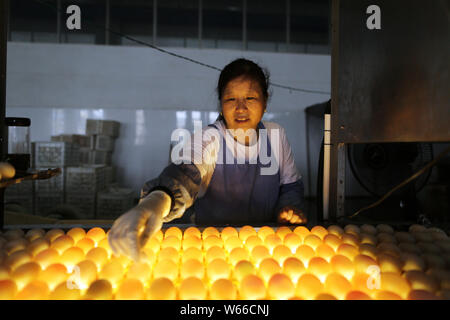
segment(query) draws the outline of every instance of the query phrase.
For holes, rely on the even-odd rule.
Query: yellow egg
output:
[[[267,283],[274,274],[279,273],[281,272],[281,268],[277,261],[275,259],[271,258],[264,258],[266,259],[262,260],[259,266],[259,271],[258,273],[261,278]]]
[[[92,282],[96,280],[97,276],[97,268],[95,264],[90,260],[83,260],[77,264],[68,280],[72,285],[72,287],[77,287],[83,291],[88,288]]]
[[[234,269],[233,272],[233,278],[237,281],[239,282],[243,280],[247,275],[252,274],[256,274],[256,270],[254,266],[250,261],[246,260],[241,260],[236,264]]]
[[[358,273],[370,273],[370,268],[374,266],[378,268],[378,264],[377,261],[367,255],[359,254],[354,258],[354,262],[355,270]]]
[[[409,271],[425,271],[426,265],[425,261],[418,255],[410,253],[402,253],[401,257],[403,264],[402,270],[406,272]]]
[[[239,238],[244,242],[251,236],[257,236],[257,232],[256,231],[252,226],[246,225],[247,226],[243,226],[239,231]]]
[[[43,229],[39,228],[40,229],[31,229],[26,232],[25,237],[29,242],[31,242],[37,239],[42,238],[45,236],[45,232]]]
[[[307,300],[311,300],[324,291],[324,287],[320,280],[314,275],[307,273],[301,276],[297,282],[296,289],[295,293],[297,297]]]
[[[237,248],[232,249],[229,255],[229,261],[233,267],[235,265],[240,261],[243,260],[249,260],[250,258],[250,256],[246,249],[239,247],[235,247]]]
[[[182,239],[183,235],[182,230],[177,227],[171,227],[167,229],[164,234],[164,238],[166,238],[172,236],[173,236],[180,240]]]
[[[425,290],[434,293],[438,291],[440,287],[439,282],[433,277],[421,271],[406,271],[403,276],[408,282],[409,283],[412,290]]]
[[[334,225],[332,225],[328,227],[327,230],[329,234],[332,234],[340,238],[344,233],[344,228],[343,230],[340,226]]]
[[[293,232],[292,231],[289,227],[285,226],[281,226],[279,227],[278,227],[275,233],[283,240],[284,240],[284,237],[289,234]]]
[[[220,232],[216,229],[218,228],[212,227],[208,227],[204,229],[202,233],[202,238],[204,239],[209,238],[207,237],[214,235],[212,236],[220,237]]]
[[[155,237],[151,237],[147,242],[144,247],[144,249],[148,249],[152,250],[157,255],[161,248],[161,242]]]
[[[125,272],[124,267],[117,261],[110,261],[104,265],[99,274],[99,279],[107,279],[111,284],[114,288],[120,281],[124,276]]]
[[[201,239],[202,237],[202,235],[199,229],[195,227],[188,227],[188,228],[184,230],[183,237],[185,238],[191,236],[195,236]]]
[[[332,270],[331,265],[324,259],[320,257],[313,257],[309,262],[307,270],[307,272],[313,274],[319,278],[322,282],[324,282],[327,276]]]
[[[205,274],[204,266],[201,262],[196,259],[189,259],[181,265],[180,271],[180,275],[181,279],[185,279],[191,277],[195,277],[201,279],[203,279]]]
[[[150,266],[146,263],[138,262],[134,262],[130,267],[126,274],[127,279],[137,279],[141,281],[145,284],[146,283],[150,280],[151,276],[151,270]]]
[[[351,224],[344,226],[344,232],[348,234],[352,234],[357,236],[359,235],[361,231],[359,227],[355,225]]]
[[[91,228],[86,234],[86,237],[91,239],[96,243],[100,242],[100,241],[106,237],[106,235],[105,231],[101,228],[97,227],[93,227],[95,228]]]
[[[98,248],[93,248],[89,250],[89,251],[86,255],[86,259],[89,260],[93,261],[96,265],[99,271],[108,260],[108,255],[105,249],[97,247]]]
[[[344,300],[349,292],[352,290],[352,286],[350,282],[343,276],[339,274],[334,272],[335,273],[330,273],[327,277],[325,281],[325,288],[326,292],[331,294],[341,300]]]
[[[52,241],[50,247],[53,248],[58,251],[59,254],[61,254],[67,249],[73,246],[74,245],[74,241],[70,236],[66,235],[62,235]]]
[[[380,290],[382,291],[377,292],[375,296],[377,300],[402,300],[402,297],[397,294],[396,293],[384,290]]]
[[[52,300],[76,300],[80,299],[81,295],[81,293],[80,289],[74,288],[69,288],[65,282],[61,282],[50,294],[49,299]]]
[[[55,249],[49,248],[42,251],[38,254],[36,256],[33,260],[40,264],[41,268],[45,269],[49,265],[54,263],[58,263],[60,261],[60,257],[58,253]]]
[[[349,292],[348,292],[345,298],[345,300],[372,300],[372,298],[368,295],[365,293],[361,291],[354,290]]]
[[[387,272],[381,272],[380,278],[381,284],[381,290],[388,291],[392,292],[398,295],[403,299],[407,299],[410,290],[410,286],[407,280],[395,273]]]
[[[207,290],[205,286],[201,280],[195,277],[191,277],[184,279],[181,283],[179,289],[179,298],[182,300],[205,300],[207,295]]]
[[[374,299],[379,290],[381,285],[380,274],[374,272],[370,274],[366,273],[357,273],[352,277],[351,281],[353,290],[360,291],[364,293]]]
[[[179,251],[172,247],[168,247],[161,249],[161,250],[158,255],[158,260],[163,260],[168,259],[172,261],[177,264],[179,260]]]
[[[21,238],[19,239],[11,240],[4,245],[3,250],[5,250],[8,255],[10,255],[15,252],[26,249],[28,245],[28,241],[25,239]]]
[[[164,237],[164,234],[162,230],[161,229],[159,230],[152,235],[149,240],[153,239],[155,241],[159,242],[159,243],[163,241]]]
[[[58,285],[63,282],[64,282],[69,278],[69,274],[67,268],[62,264],[58,263],[54,263],[45,268],[46,269],[41,272],[40,273],[38,279],[44,282],[48,285],[49,289],[52,290]]]
[[[84,260],[85,255],[82,249],[81,249],[77,247],[71,247],[64,251],[58,260],[60,263],[64,264],[69,271],[72,270],[73,266],[74,266],[81,261]]]
[[[292,283],[296,283],[300,276],[305,272],[305,268],[302,262],[298,259],[294,257],[290,257],[285,260],[284,259],[283,268],[283,273],[290,277],[290,279],[294,282]]]
[[[327,293],[321,293],[317,295],[314,300],[337,300],[337,299],[334,295]]]
[[[167,259],[162,259],[164,260],[159,260],[156,264],[153,270],[153,277],[156,278],[161,278],[165,277],[173,281],[175,281],[178,277],[178,265],[171,260]]]
[[[272,255],[275,260],[280,264],[278,265],[282,265],[286,259],[292,256],[293,256],[292,251],[286,246],[282,244],[280,244],[274,248]]]
[[[3,233],[3,237],[9,241],[10,241],[22,238],[25,235],[23,230],[19,228],[14,228],[16,229],[10,229]]]
[[[30,262],[23,264],[15,269],[12,273],[11,275],[11,279],[14,280],[18,288],[19,291],[29,283],[34,280],[38,277],[41,271],[41,269],[40,265],[35,262]]]
[[[204,238],[203,243],[203,247],[206,251],[210,248],[214,246],[216,246],[223,247],[223,243],[222,239],[215,235],[211,235],[206,238]]]
[[[355,273],[355,268],[353,263],[350,259],[345,256],[341,255],[337,255],[333,256],[330,261],[330,264],[333,271],[338,273],[344,276],[347,280],[351,280]]]
[[[403,262],[398,258],[388,254],[378,254],[378,264],[382,272],[390,272],[398,274],[401,274],[403,265]]]
[[[262,245],[256,245],[251,252],[251,259],[254,264],[258,267],[263,259],[270,257],[270,254],[269,249]]]
[[[231,227],[225,227],[221,232],[221,237],[224,242],[230,237],[232,236],[235,237],[239,237],[238,231],[235,228]]]
[[[409,300],[440,300],[440,298],[434,294],[428,291],[422,290],[411,290],[407,298]]]
[[[212,260],[207,266],[206,270],[209,281],[211,283],[221,278],[226,278],[228,279],[230,277],[231,271],[230,267],[226,261],[222,259],[217,258],[217,259]]]
[[[401,252],[397,245],[393,243],[382,242],[377,245],[377,249],[380,254],[388,254],[395,257],[400,257]]]
[[[94,247],[95,247],[95,242],[90,238],[87,237],[83,238],[76,243],[76,247],[78,247],[82,249],[85,254],[91,249]]]
[[[203,252],[199,249],[194,247],[190,247],[185,251],[183,252],[182,257],[182,262],[184,262],[190,259],[195,259],[203,263]],[[216,248],[222,251],[224,250],[218,247],[212,247],[208,252],[211,250],[216,250],[212,248]],[[225,254],[223,252],[223,257],[226,258]]]
[[[165,237],[161,243],[161,250],[168,247],[171,247],[177,250],[178,252],[181,248],[181,239],[175,236],[169,235],[170,236],[165,236]]]
[[[251,274],[244,277],[240,284],[239,294],[241,299],[250,300],[261,300],[266,298],[266,288],[262,279],[256,275]]]
[[[11,271],[9,267],[7,266],[0,265],[0,280],[3,280],[10,279],[10,271]]]
[[[108,255],[108,258],[111,257],[112,253],[112,250],[109,245],[108,238],[106,237],[100,241],[97,246],[98,248],[102,248],[105,249]],[[144,248],[145,250],[145,247]]]
[[[84,298],[90,300],[111,300],[113,297],[113,289],[112,285],[108,280],[104,279],[100,279],[91,283],[88,289]]]
[[[348,258],[352,261],[359,253],[358,249],[354,246],[346,243],[343,243],[338,247],[337,254],[346,256]]]
[[[378,231],[377,230],[375,226],[367,224],[363,224],[360,228],[361,233],[364,233],[372,235],[376,235]]]
[[[259,236],[255,235],[251,235],[253,236],[249,236],[245,241],[245,244],[244,244],[248,251],[251,252],[253,249],[255,247],[263,244],[263,242]]]
[[[360,244],[368,244],[376,246],[378,242],[378,241],[375,235],[368,234],[362,233],[360,235]]]
[[[230,252],[235,248],[239,248],[243,246],[243,244],[241,240],[240,240],[238,236],[233,235],[228,237],[224,241],[224,248],[229,252]]]
[[[51,229],[45,234],[45,238],[51,242],[60,236],[65,234],[63,230],[61,229]]]
[[[0,280],[0,300],[13,300],[18,291],[17,286],[14,281],[13,281],[9,279],[3,279],[5,280]]]
[[[213,260],[217,258],[219,258],[225,260],[226,260],[226,254],[223,248],[222,248],[218,246],[212,246],[206,251],[205,260],[205,261],[207,264]]]
[[[210,298],[213,300],[235,300],[237,296],[237,291],[234,285],[230,280],[226,279],[217,279],[212,285],[210,291]]]
[[[322,241],[317,235],[311,234],[307,236],[306,236],[303,241],[304,245],[308,245],[309,246],[313,249],[315,250],[321,243],[322,245]]]
[[[287,300],[295,295],[295,287],[290,278],[282,273],[277,273],[272,275],[269,281],[267,290],[269,298],[277,300]]]
[[[27,251],[34,257],[39,253],[44,250],[48,248],[49,248],[50,244],[49,241],[43,238],[38,238],[34,240],[27,246]]]
[[[316,248],[315,252],[317,256],[322,258],[329,262],[334,255],[335,255],[335,251],[329,245],[325,244],[321,244]]]
[[[267,226],[263,226],[257,231],[257,235],[261,238],[261,240],[265,241],[265,238],[269,235],[275,234],[275,232],[271,227]]]
[[[378,253],[378,249],[373,245],[365,243],[366,244],[360,244],[359,249],[360,254],[363,254],[368,256],[376,260],[377,258]]]
[[[284,237],[283,241],[284,245],[288,247],[291,251],[293,253],[295,253],[296,249],[302,244],[302,238],[297,234],[293,232],[291,232]]]
[[[182,248],[183,250],[187,250],[189,248],[194,247],[200,249],[202,249],[202,245],[203,245],[202,241],[199,237],[192,235],[190,236],[185,236],[182,242]]]
[[[342,243],[350,244],[351,245],[357,247],[360,243],[359,234],[344,233],[341,238]]]
[[[338,249],[339,245],[341,245],[342,241],[340,237],[339,237],[334,234],[329,233],[329,234],[326,235],[323,240],[323,243],[328,245],[329,246],[335,251]]]
[[[0,177],[3,179],[10,179],[14,177],[16,173],[14,166],[7,162],[0,162]]]
[[[309,262],[315,255],[315,251],[308,245],[302,245],[298,247],[295,253],[295,257],[297,258],[307,267]]]
[[[294,230],[293,232],[300,236],[302,240],[303,243],[304,239],[305,238],[310,234],[310,231],[304,226],[297,226]]]
[[[311,230],[311,234],[318,236],[322,241],[324,238],[328,233],[327,229],[326,229],[322,226],[321,226],[317,225],[319,226],[314,226]]]
[[[155,278],[150,285],[146,295],[147,299],[152,300],[175,300],[177,296],[176,288],[171,280],[163,277],[164,278]]]
[[[68,236],[72,237],[72,238],[76,244],[79,240],[80,240],[84,238],[86,235],[86,233],[84,229],[77,227],[75,228],[70,229],[67,233]]]
[[[26,285],[17,295],[15,299],[18,300],[47,300],[49,295],[50,291],[46,283],[38,280],[35,280]]]
[[[118,300],[140,300],[144,299],[144,288],[141,282],[137,279],[125,279],[120,285],[115,295],[115,299]]]

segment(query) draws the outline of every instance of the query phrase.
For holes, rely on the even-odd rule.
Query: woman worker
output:
[[[245,59],[237,59],[226,66],[220,74],[217,89],[221,112],[216,122],[203,129],[203,136],[200,147],[194,143],[182,157],[182,163],[172,163],[162,171],[159,177],[146,183],[141,192],[141,200],[138,205],[118,218],[114,223],[108,237],[110,246],[115,253],[131,256],[135,260],[139,259],[140,248],[144,246],[149,237],[161,228],[163,223],[181,217],[188,208],[193,206],[196,224],[240,224],[273,222],[299,224],[304,224],[308,221],[303,211],[303,198],[304,186],[300,175],[295,165],[293,155],[284,130],[280,125],[272,122],[261,121],[267,106],[269,81],[268,76],[256,63]],[[262,149],[271,155],[269,163],[263,159]],[[269,170],[275,166],[276,170]]]

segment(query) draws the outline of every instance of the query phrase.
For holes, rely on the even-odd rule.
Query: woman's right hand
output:
[[[114,223],[108,235],[108,242],[115,255],[126,255],[136,261],[140,260],[140,252],[150,237],[162,228],[163,218],[169,213],[171,204],[171,199],[169,195],[162,191],[153,191],[136,206],[118,218]]]

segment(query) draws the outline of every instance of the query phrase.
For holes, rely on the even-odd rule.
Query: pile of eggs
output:
[[[211,227],[201,229],[190,227],[184,230],[174,227],[158,231],[146,244],[139,262],[112,253],[104,230],[97,227],[88,230],[73,228],[65,232],[61,229],[30,229],[26,233],[20,229],[13,229],[0,233],[0,299],[134,299],[229,300],[242,299],[250,300],[265,299],[345,299],[349,300],[368,299],[450,299],[450,239],[441,229],[412,225],[407,232],[394,230],[390,225],[347,225],[343,227],[333,225],[327,228],[316,226],[310,230],[304,226],[271,228],[267,226],[256,228],[245,226],[240,228],[226,227],[222,229]]]

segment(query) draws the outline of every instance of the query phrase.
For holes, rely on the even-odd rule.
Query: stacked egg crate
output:
[[[115,139],[118,137],[119,133],[120,123],[116,121],[87,119],[86,126],[86,133],[90,139],[90,143],[89,150],[85,149],[83,151],[83,161],[87,164],[103,164],[109,166],[112,164],[112,154],[114,150]]]
[[[135,194],[132,189],[124,188],[118,188],[112,187],[102,191],[98,192],[97,197],[97,219],[109,219],[114,220],[134,206],[134,202]]]

